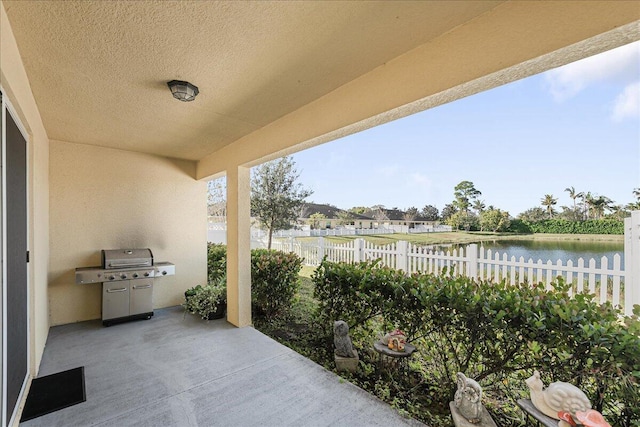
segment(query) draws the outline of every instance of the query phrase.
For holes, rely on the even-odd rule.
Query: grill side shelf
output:
[[[155,271],[155,276],[156,278],[166,276],[171,276],[175,275],[175,266],[173,263],[165,262],[157,262],[159,263],[155,263],[154,267]]]

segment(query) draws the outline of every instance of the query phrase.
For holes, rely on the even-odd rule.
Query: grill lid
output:
[[[144,249],[126,249],[102,250],[102,268],[107,269],[131,268],[138,267],[149,267],[153,266],[153,255],[150,249],[146,248]]]

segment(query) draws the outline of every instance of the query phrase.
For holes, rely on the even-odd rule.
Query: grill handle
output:
[[[121,262],[117,263],[109,263],[109,267],[113,268],[134,267],[141,267],[150,266],[150,262],[139,263],[141,262]]]
[[[147,289],[152,287],[151,283],[146,285],[139,285],[133,286],[133,289]]]
[[[126,286],[125,288],[107,289],[106,292],[108,293],[123,292],[127,291],[127,290]]]

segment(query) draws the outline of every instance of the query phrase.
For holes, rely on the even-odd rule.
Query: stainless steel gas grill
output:
[[[76,284],[102,283],[102,320],[105,327],[117,322],[144,318],[149,320],[153,315],[153,290],[154,278],[175,274],[175,266],[167,262],[155,263],[151,249],[127,249],[101,250],[102,266],[96,267],[76,268]]]

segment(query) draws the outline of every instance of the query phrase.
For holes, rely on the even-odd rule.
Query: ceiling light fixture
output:
[[[199,91],[198,87],[188,82],[184,81],[172,80],[167,83],[174,97],[179,100],[184,102],[188,102],[194,100]]]

